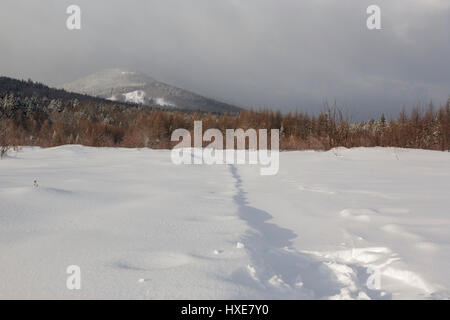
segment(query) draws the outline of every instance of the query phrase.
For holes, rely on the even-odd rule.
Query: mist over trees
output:
[[[325,106],[324,111],[316,115],[310,115],[301,112],[282,114],[278,111],[265,110],[259,111],[245,110],[237,114],[217,114],[181,111],[136,105],[124,104],[50,88],[44,85],[30,81],[22,81],[0,77],[0,153],[2,157],[12,146],[34,146],[49,147],[67,144],[78,144],[97,147],[170,148],[179,142],[170,142],[171,134],[176,128],[184,128],[192,131],[195,120],[203,120],[203,130],[218,128],[225,133],[225,129],[280,129],[280,150],[328,150],[335,147],[372,147],[376,146],[391,147],[416,148],[436,150],[450,150],[450,98],[445,105],[435,106],[431,103],[427,106],[413,108],[409,114],[404,110],[395,118],[387,118],[383,113],[379,119],[362,122],[350,122],[338,108]]]

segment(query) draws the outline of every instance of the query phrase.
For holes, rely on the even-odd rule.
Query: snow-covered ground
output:
[[[0,298],[65,298],[207,299],[211,298],[260,299],[354,299],[450,298],[450,153],[386,148],[339,149],[328,152],[281,152],[279,173],[274,176],[260,176],[259,166],[239,165],[172,165],[169,151],[97,148],[64,146],[50,149],[25,148],[0,161]],[[67,268],[70,264],[81,267],[81,290],[66,289]],[[33,188],[35,178],[40,186]]]

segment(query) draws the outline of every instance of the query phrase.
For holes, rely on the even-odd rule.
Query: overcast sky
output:
[[[159,0],[129,0],[123,1],[101,0],[40,0],[0,0],[0,74],[20,78],[29,78],[51,85],[61,84],[106,68],[121,67],[143,72],[159,80],[211,97],[243,106],[279,108],[284,111],[297,109],[312,112],[322,109],[324,100],[335,101],[355,119],[378,115],[382,112],[395,116],[404,104],[408,107],[433,100],[438,104],[446,100],[450,93],[450,0]],[[71,4],[80,5],[82,12],[82,30],[70,31],[66,29],[66,8]],[[366,26],[366,9],[371,4],[378,4],[382,11],[382,30],[369,31]]]

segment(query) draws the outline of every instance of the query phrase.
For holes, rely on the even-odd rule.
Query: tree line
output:
[[[396,117],[387,119],[383,114],[377,120],[350,122],[338,108],[325,106],[324,111],[314,115],[299,112],[282,114],[278,111],[266,110],[245,110],[236,114],[217,114],[181,111],[111,102],[106,100],[68,93],[28,81],[11,82],[0,78],[0,152],[3,156],[9,148],[16,146],[34,146],[49,147],[67,144],[78,144],[97,147],[163,148],[168,149],[178,143],[170,140],[173,131],[179,127],[192,131],[195,120],[203,120],[203,130],[216,127],[225,133],[225,129],[280,129],[280,150],[328,150],[335,147],[372,147],[376,146],[429,149],[434,150],[450,150],[450,99],[443,105],[435,106],[431,103],[425,107],[417,107],[408,112],[404,110]]]

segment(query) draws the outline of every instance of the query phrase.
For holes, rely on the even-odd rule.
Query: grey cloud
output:
[[[124,67],[144,72],[158,79],[211,97],[245,106],[278,108],[284,111],[299,109],[314,112],[321,108],[325,100],[336,102],[356,118],[378,115],[382,112],[395,115],[403,105],[409,106],[430,101],[444,102],[450,94],[450,3],[445,0],[372,1],[360,0],[214,0],[133,0],[125,1],[97,0],[45,1],[3,0],[0,6],[0,73],[15,77],[30,78],[54,85],[63,83],[105,68]],[[78,4],[82,10],[82,31],[68,31],[65,27],[65,9],[70,4]],[[367,6],[376,2],[382,9],[382,31],[369,31],[365,26]]]

